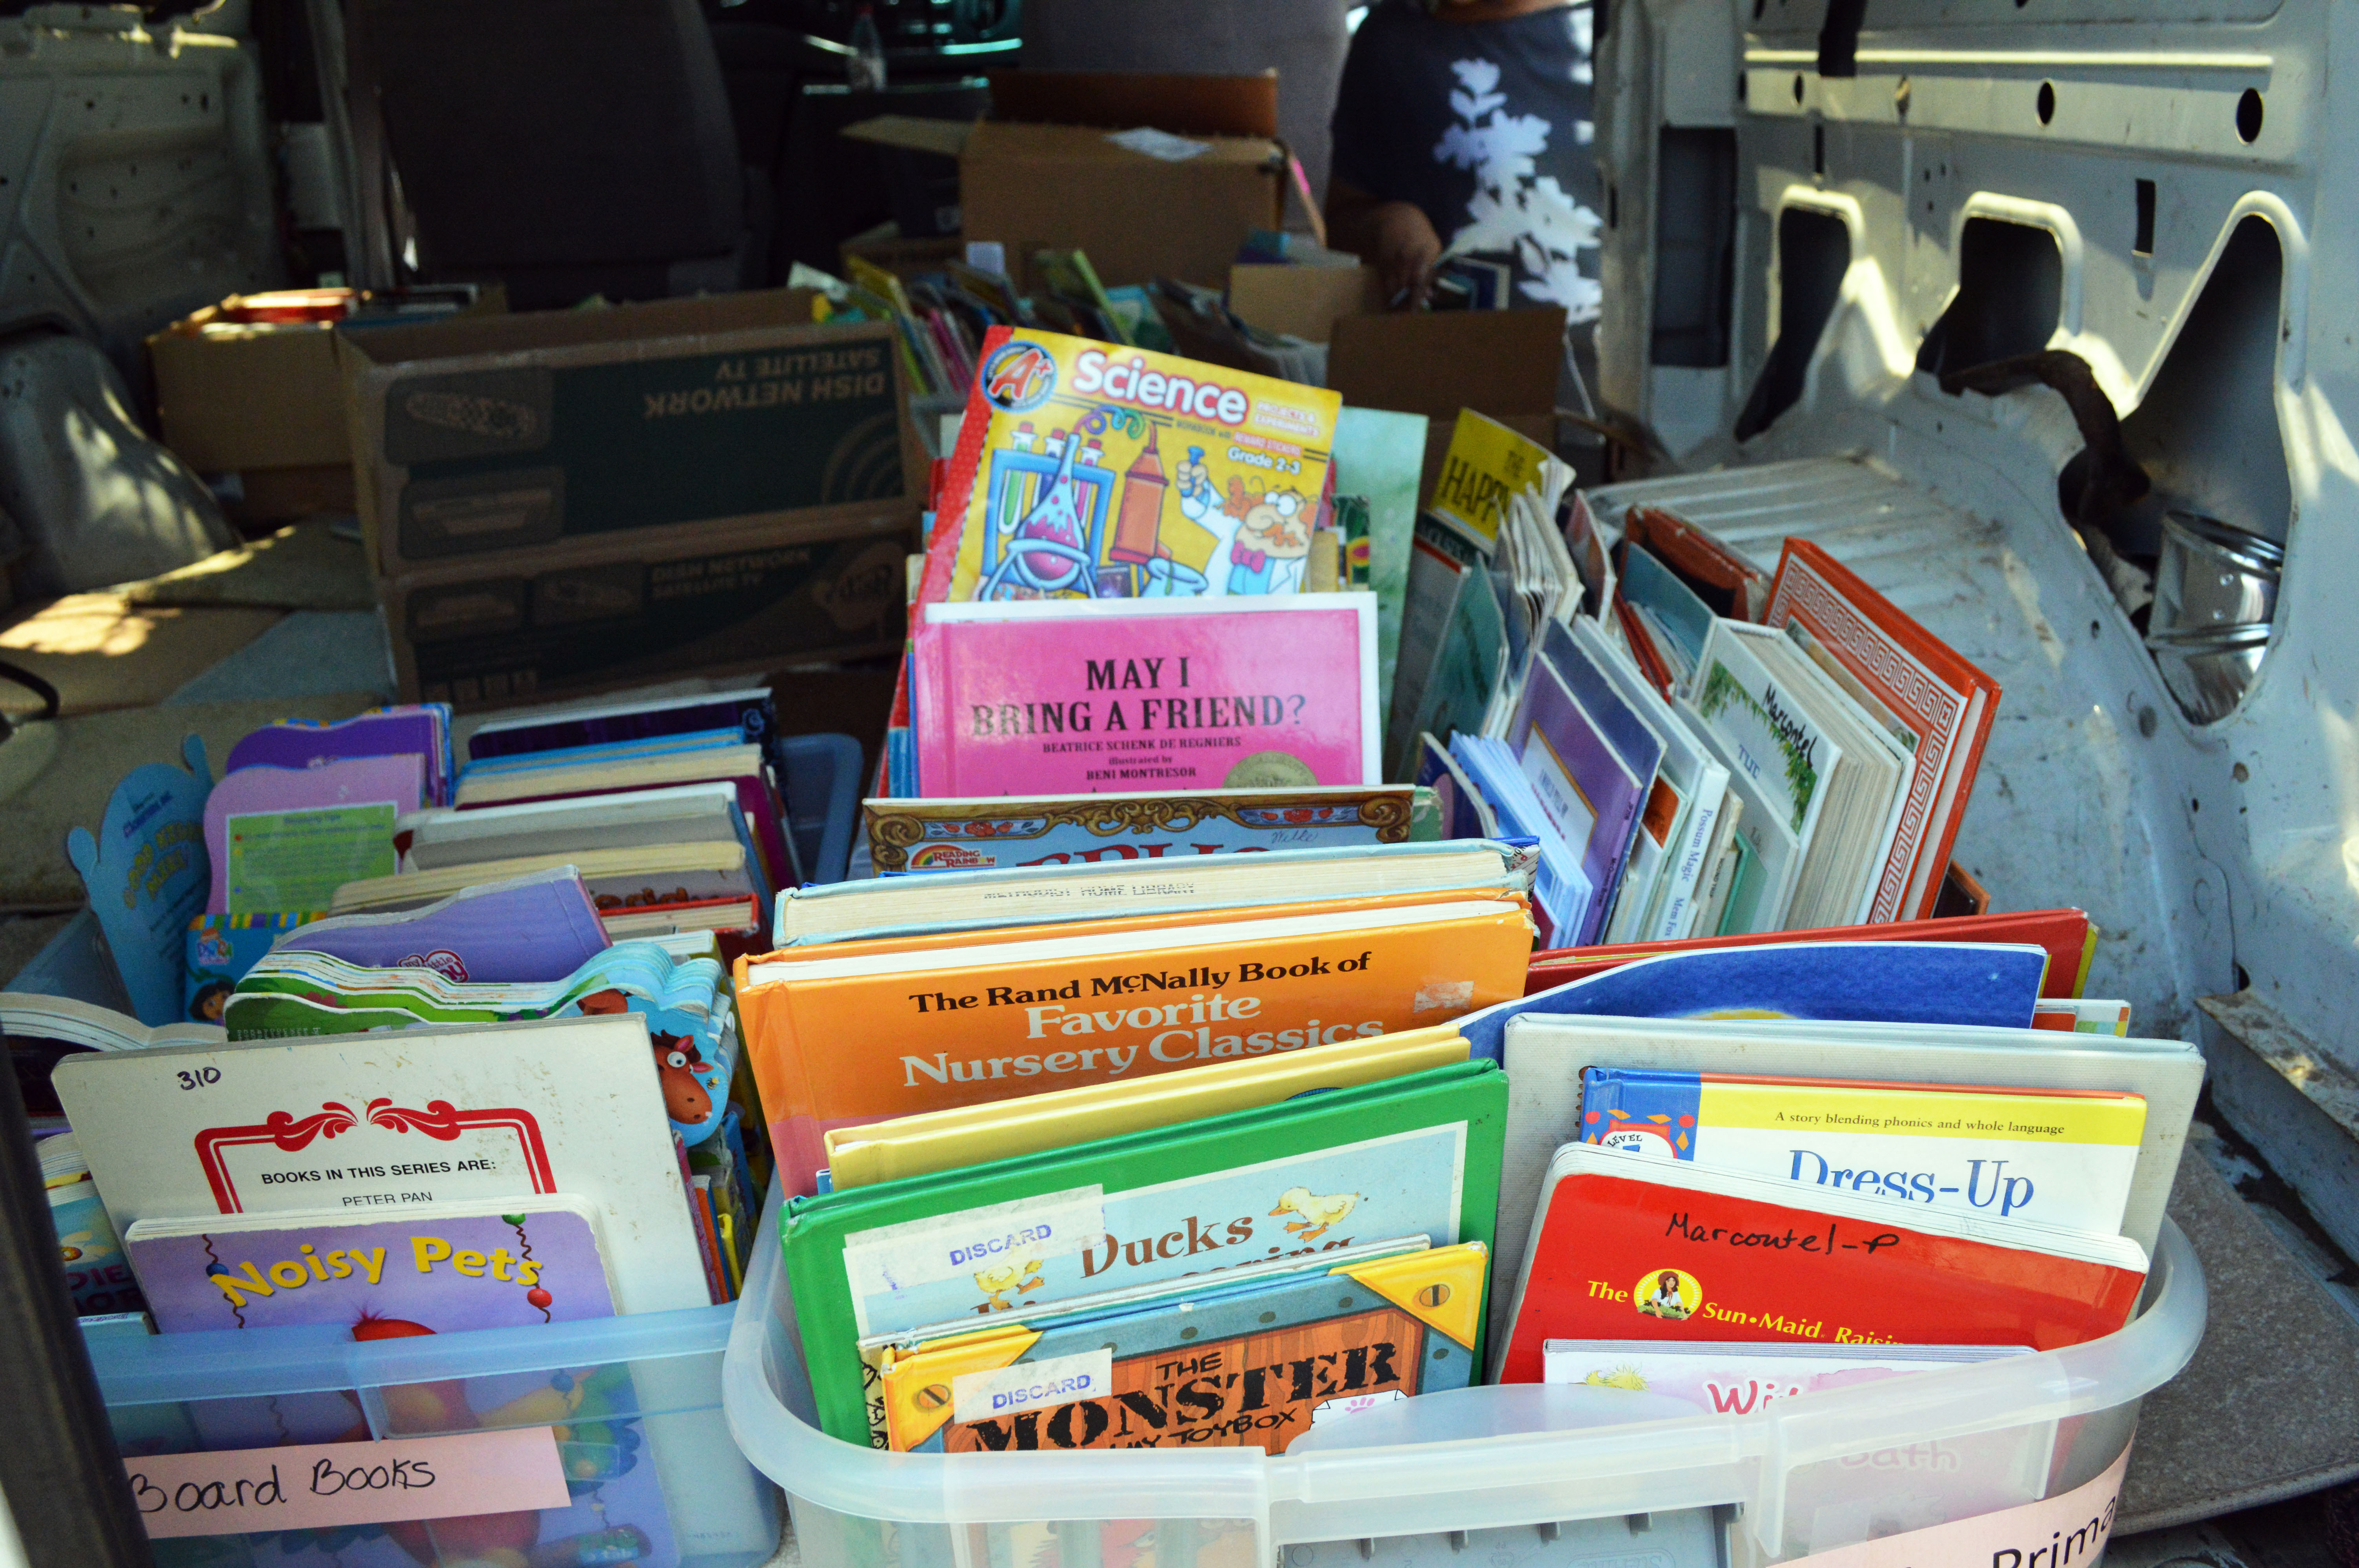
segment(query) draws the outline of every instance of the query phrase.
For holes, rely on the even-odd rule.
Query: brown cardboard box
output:
[[[1289,334],[1314,342],[1331,342],[1339,318],[1376,314],[1384,308],[1377,272],[1370,266],[1337,267],[1262,264],[1234,265],[1228,275],[1230,309],[1250,325],[1269,331]]]
[[[563,544],[522,559],[481,560],[416,574],[379,585],[403,700],[450,701],[462,708],[490,707],[644,683],[673,675],[753,673],[796,664],[897,654],[905,637],[903,562],[916,542],[913,518],[887,510],[863,517],[832,516],[757,522]]]
[[[147,339],[165,443],[199,473],[240,475],[243,493],[231,501],[234,512],[262,520],[354,509],[351,447],[332,323],[236,324],[221,319],[241,301],[236,297],[200,310]],[[469,314],[504,312],[505,293],[490,288]]]
[[[1246,76],[1017,70],[990,74],[995,117],[970,127],[885,115],[845,129],[855,139],[960,157],[963,239],[1003,243],[1021,287],[1037,287],[1030,258],[1039,249],[1082,249],[1105,286],[1144,284],[1161,275],[1218,287],[1249,232],[1282,224],[1288,180],[1288,154],[1277,138],[1277,78],[1273,71]],[[1147,125],[1207,145],[1205,151],[1182,159],[1160,158],[1109,142],[1107,133]]]
[[[1349,406],[1424,414],[1430,420],[1420,500],[1429,494],[1462,406],[1485,414],[1554,449],[1556,397],[1565,322],[1561,308],[1536,309],[1385,313],[1343,317],[1336,321],[1329,351],[1328,384]]]
[[[1162,275],[1218,287],[1249,232],[1282,222],[1285,182],[1283,149],[1274,141],[1253,137],[1201,136],[1206,151],[1178,162],[1137,152],[1107,140],[1109,132],[1096,127],[994,122],[975,125],[961,157],[962,230],[968,241],[999,241],[1030,288],[1030,258],[1039,249],[1082,249],[1107,287],[1147,283]]]
[[[213,325],[221,307],[209,307],[147,339],[164,440],[181,460],[201,474],[349,464],[350,453],[332,324]]]
[[[919,509],[925,462],[907,415],[890,322],[812,323],[808,291],[776,290],[622,306],[603,310],[538,312],[338,334],[361,516],[374,568],[380,577],[524,580],[556,560],[589,554],[618,561],[711,554],[719,536],[907,530]]]

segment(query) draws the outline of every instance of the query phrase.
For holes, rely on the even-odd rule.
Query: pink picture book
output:
[[[1177,795],[1223,788],[1371,784],[1379,782],[1375,597],[1366,591],[1249,598],[930,603],[914,635],[912,712],[924,795],[938,798],[1150,792]]]

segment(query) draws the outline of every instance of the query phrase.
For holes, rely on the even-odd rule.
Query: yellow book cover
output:
[[[1149,917],[1026,934],[1034,939],[907,947],[909,939],[852,946],[897,950],[847,954],[833,946],[738,962],[737,992],[748,1054],[788,1190],[811,1193],[830,1129],[1364,1038],[1439,1023],[1521,994],[1532,929],[1521,898],[1489,896],[1343,902],[1289,915]]]
[[[1325,492],[1341,399],[1335,393],[1175,357],[1026,328],[990,331],[942,493],[940,552],[928,567],[925,601],[1056,598],[1187,597],[1284,593],[1306,589],[1306,565]]]
[[[832,1185],[837,1191],[1047,1151],[1271,1104],[1318,1089],[1351,1087],[1469,1059],[1470,1045],[1451,1024],[1360,1039],[1356,1038],[1294,1054],[1242,1058],[1158,1076],[1110,1082],[826,1131],[823,1139]]]
[[[1507,497],[1515,492],[1538,490],[1545,465],[1551,456],[1546,449],[1506,426],[1468,408],[1461,410],[1428,507],[1487,552],[1495,547],[1504,520]]]

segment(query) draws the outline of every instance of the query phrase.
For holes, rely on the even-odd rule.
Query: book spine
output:
[[[673,1146],[682,1183],[682,1190],[690,1226],[694,1235],[705,1277],[709,1299],[712,1304],[723,1304],[728,1298],[707,1213],[689,1163],[684,1142],[675,1133]]]

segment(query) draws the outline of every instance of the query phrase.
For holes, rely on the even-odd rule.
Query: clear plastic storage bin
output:
[[[89,1348],[117,1444],[136,1474],[139,1460],[163,1455],[336,1443],[365,1465],[375,1440],[551,1426],[571,1500],[566,1508],[438,1519],[153,1540],[157,1562],[169,1568],[751,1568],[773,1556],[780,1532],[776,1493],[745,1462],[730,1438],[721,1407],[723,1354],[734,1312],[724,1306],[599,1320],[355,1342],[339,1326],[97,1337]]]
[[[881,1453],[818,1432],[776,1233],[782,1205],[772,1202],[737,1312],[723,1373],[729,1423],[746,1456],[788,1492],[804,1568],[1261,1568],[1447,1561],[1530,1565],[1612,1558],[1665,1567],[1773,1562],[2062,1493],[2104,1474],[2129,1441],[2140,1399],[2184,1367],[2201,1336],[2206,1302],[2201,1270],[2184,1236],[2166,1222],[2140,1314],[2119,1334],[2068,1349],[1940,1369],[1859,1388],[1785,1399],[1749,1415],[1701,1416],[1681,1402],[1610,1388],[1524,1385],[1424,1395],[1316,1427],[1281,1456],[1234,1448],[938,1455]],[[1998,1490],[1990,1502],[1957,1508],[1966,1483]]]

